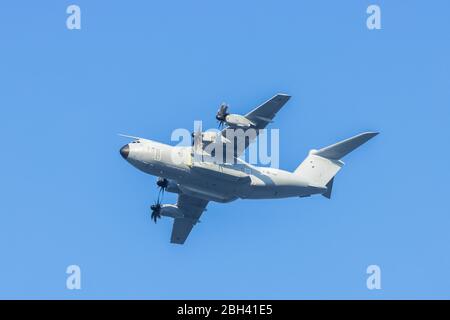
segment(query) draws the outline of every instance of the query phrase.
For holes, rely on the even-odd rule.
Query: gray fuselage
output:
[[[192,147],[180,146],[172,146],[145,139],[139,139],[123,147],[121,153],[126,160],[135,167],[148,174],[165,178],[170,181],[167,191],[189,195],[209,201],[222,202],[228,202],[238,199],[267,199],[293,197],[303,197],[315,194],[321,194],[325,192],[326,188],[310,185],[301,175],[274,168],[253,166],[239,159],[234,164],[219,164],[211,162],[195,161],[192,152]]]

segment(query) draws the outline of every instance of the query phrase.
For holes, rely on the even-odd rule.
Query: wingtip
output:
[[[360,133],[360,137],[367,141],[370,140],[379,134],[379,132],[373,131],[367,131],[369,132],[365,132],[361,134]]]
[[[366,134],[372,137],[378,136],[377,135],[381,132],[372,131],[368,131],[370,132],[366,132]]]
[[[292,96],[284,93],[278,93],[271,99],[274,99],[278,101],[283,101],[281,102],[285,103],[290,100],[291,97]]]
[[[370,138],[374,137],[380,133],[380,132],[371,131],[367,131],[367,132],[360,133],[359,136],[365,136],[369,138]]]

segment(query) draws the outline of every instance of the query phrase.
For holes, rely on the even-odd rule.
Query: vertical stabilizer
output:
[[[306,158],[293,173],[302,177],[302,179],[309,183],[309,185],[317,187],[326,187],[328,191],[322,194],[328,198],[331,197],[331,193],[334,177],[344,164],[340,159],[366,142],[379,133],[376,132],[366,132],[318,150],[311,150]]]

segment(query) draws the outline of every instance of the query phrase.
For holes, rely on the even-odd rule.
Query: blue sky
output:
[[[273,298],[278,299],[331,298],[450,298],[450,212],[448,203],[449,163],[450,78],[449,1],[443,1],[164,1],[19,1],[0,3],[0,104],[2,156],[0,160],[0,298]],[[311,148],[321,147],[366,130],[381,131],[380,135],[344,159],[347,164],[335,179],[332,199],[239,200],[229,204],[211,204],[183,247],[169,244],[171,221],[162,219],[156,226],[150,219],[149,207],[157,197],[155,178],[136,171],[119,156],[118,149],[127,141],[116,134],[127,133],[169,143],[173,128],[192,128],[194,120],[203,120],[206,127],[216,127],[214,115],[222,100],[230,104],[233,111],[244,113],[280,91],[293,96],[271,127],[280,129],[280,164],[283,169],[294,170]],[[82,9],[82,29],[70,31],[65,27],[66,7],[74,2]],[[65,289],[67,265],[78,264],[82,271],[82,290],[72,291]],[[381,5],[382,30],[370,31],[366,28],[366,8],[371,4]],[[380,265],[382,290],[366,289],[366,267],[372,264]],[[175,201],[175,195],[165,195],[168,202]]]

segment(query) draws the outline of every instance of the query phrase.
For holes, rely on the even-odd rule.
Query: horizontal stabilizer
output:
[[[323,196],[329,199],[331,198],[332,189],[334,180],[334,177],[326,184],[327,190],[324,194],[322,194]]]
[[[366,132],[334,144],[319,150],[315,150],[311,153],[328,159],[339,160],[352,151],[372,138],[378,134],[378,132]]]

